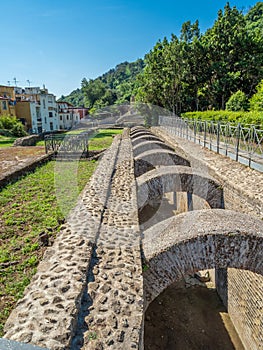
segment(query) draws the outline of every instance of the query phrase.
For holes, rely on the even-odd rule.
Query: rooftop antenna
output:
[[[17,81],[17,80],[14,76],[13,80],[16,87],[17,87],[17,83],[20,81]]]
[[[7,81],[9,87],[11,84],[11,82],[9,81]]]
[[[32,82],[33,81],[27,80],[26,81],[27,83],[30,88],[30,85]]]

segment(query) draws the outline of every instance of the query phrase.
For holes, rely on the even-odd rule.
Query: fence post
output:
[[[239,149],[240,137],[241,125],[239,122],[237,128],[236,144],[236,161],[238,161],[239,153]]]
[[[207,127],[207,123],[208,122],[204,121],[204,147],[206,147],[206,139]]]
[[[218,122],[217,125],[217,153],[219,153],[220,149],[220,122]]]
[[[47,141],[45,136],[44,135],[45,148],[45,152],[47,155],[48,152]]]
[[[194,141],[196,144],[196,120],[194,120]]]

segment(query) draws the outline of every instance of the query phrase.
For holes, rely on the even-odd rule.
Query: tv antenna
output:
[[[7,81],[9,87],[11,84],[11,82],[9,81]]]
[[[30,87],[30,86],[32,82],[33,81],[27,80],[26,81],[27,83],[29,87]]]
[[[19,81],[18,82],[15,76],[13,79],[13,80],[16,87],[17,87],[17,84]]]

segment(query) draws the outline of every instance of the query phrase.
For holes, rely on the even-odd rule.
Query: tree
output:
[[[239,90],[237,92],[232,95],[231,96],[227,102],[226,105],[226,110],[233,111],[247,111],[248,109],[248,101],[247,97],[243,91]]]

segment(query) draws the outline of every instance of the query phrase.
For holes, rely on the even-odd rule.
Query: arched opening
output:
[[[181,314],[173,314],[174,310],[171,305],[163,305],[161,319],[165,319],[166,332],[164,342],[167,347],[161,347],[160,342],[155,344],[147,342],[147,332],[155,327],[155,335],[161,334],[162,326],[159,321],[158,328],[151,319],[157,322],[158,318],[150,311],[158,309],[158,305],[168,293],[161,294],[169,288],[168,295],[173,294],[174,305],[178,300],[175,282],[181,281],[183,276],[202,270],[215,268],[219,270],[234,269],[249,270],[253,274],[263,275],[262,249],[263,245],[263,222],[246,215],[227,210],[214,209],[189,212],[174,217],[157,224],[144,232],[143,245],[144,259],[144,284],[146,317],[145,318],[146,329],[145,336],[145,350],[149,346],[154,349],[158,344],[160,350],[165,349],[199,349],[205,340],[202,333],[198,340],[199,348],[192,346],[190,333],[185,336],[190,342],[188,347],[171,347],[175,340],[182,345],[182,339],[176,337],[176,332],[172,332],[168,320],[169,316],[186,318],[177,323],[177,332],[188,323],[187,314],[195,312],[191,307]],[[227,337],[224,329],[215,331],[215,327],[204,331],[216,332],[222,339]],[[202,298],[201,303],[209,299],[212,291],[201,291]],[[221,317],[222,311],[226,322],[228,315],[226,314],[227,310],[217,310],[215,317]],[[222,345],[218,349],[233,348]],[[188,292],[180,290],[179,293],[189,294]],[[203,348],[210,349],[206,343]],[[244,349],[240,346],[232,349]],[[261,325],[257,325],[257,330],[259,331]],[[222,322],[218,318],[219,327]],[[216,320],[210,320],[211,325]],[[205,307],[210,310],[208,303]],[[200,310],[205,313],[205,308]],[[257,314],[260,315],[260,309]]]
[[[159,149],[166,149],[171,151],[175,151],[172,148],[161,141],[155,140],[151,140],[153,141],[146,141],[139,144],[134,147],[133,150],[134,157],[136,157],[143,153],[147,151]]]
[[[263,238],[263,222],[247,215],[227,210],[213,209],[215,210],[198,210],[181,214],[168,219],[155,225],[144,232],[143,243],[143,250],[145,261],[147,268],[144,273],[145,301],[145,307],[170,284],[177,281],[185,274],[207,269],[220,268],[226,268],[230,267],[249,270],[263,275],[263,262],[262,258]]]
[[[192,276],[188,275],[179,281],[171,285],[158,296],[149,306],[145,314],[144,333],[144,350],[151,350],[155,349],[162,350],[179,350],[183,349],[192,350],[198,350],[203,349],[210,350],[245,350],[225,308],[220,299],[212,282],[201,282]]]
[[[135,133],[130,134],[132,140],[134,140],[139,137],[144,136],[150,136],[148,135],[152,136],[153,134],[149,131],[145,130],[143,131],[138,131]]]
[[[137,177],[157,167],[164,166],[180,165],[185,166],[190,166],[190,162],[184,158],[169,150],[163,149],[155,149],[153,150],[149,150],[144,152],[137,156],[134,160],[134,164],[135,176]]]
[[[152,170],[144,174],[137,178],[137,184],[138,194],[137,198],[139,211],[139,218],[140,224],[144,224],[143,229],[148,228],[159,221],[167,218],[181,212],[196,210],[207,208],[224,208],[223,195],[223,191],[220,185],[212,178],[192,170],[190,167],[182,166],[167,166]],[[145,226],[146,221],[147,225]]]
[[[133,140],[132,139],[132,143],[133,147],[134,147],[142,142],[149,141],[157,141],[162,142],[157,136],[153,135],[142,135],[144,136],[139,136],[139,137]]]

